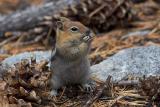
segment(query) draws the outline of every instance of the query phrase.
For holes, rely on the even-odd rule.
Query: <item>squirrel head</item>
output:
[[[66,18],[62,17],[61,16],[60,21],[57,22],[57,29],[56,34],[57,32],[56,39],[56,48],[59,52],[59,53],[63,55],[63,54],[67,57],[71,56],[73,59],[73,56],[79,56],[86,55],[88,53],[90,46],[91,40],[93,39],[94,35],[94,33],[88,28],[79,22],[75,21],[72,21]]]

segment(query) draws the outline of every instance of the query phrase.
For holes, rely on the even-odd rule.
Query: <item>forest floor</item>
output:
[[[145,106],[152,107],[160,107],[160,82],[159,84],[160,78],[158,77],[141,78],[140,83],[131,82],[128,86],[124,83],[120,85],[117,83],[111,83],[111,77],[107,78],[106,82],[102,82],[95,79],[97,85],[94,91],[89,93],[78,87],[64,87],[59,91],[60,95],[54,98],[49,96],[49,89],[46,85],[51,72],[49,70],[46,66],[47,62],[43,61],[39,64],[35,63],[34,58],[31,64],[26,61],[19,62],[16,66],[16,70],[12,69],[12,73],[9,71],[7,75],[0,82],[0,107],[17,107],[21,106],[30,107],[35,106],[40,107],[53,107],[51,106],[58,107],[88,107],[92,105],[94,107],[141,107]],[[91,51],[89,56],[91,60],[91,65],[96,64],[113,55],[119,51],[126,48],[142,46],[155,45],[160,45],[160,4],[156,3],[149,2],[152,0],[148,0],[148,2],[138,4],[134,4],[134,11],[138,13],[134,21],[131,21],[129,27],[117,27],[109,31],[97,35],[92,42],[92,46]],[[0,38],[0,59],[1,61],[10,56],[27,51],[44,50],[42,51],[49,50],[51,46],[46,43],[47,39],[42,41],[36,41],[28,42],[32,40],[25,42],[18,42],[28,38],[27,32],[23,33],[24,37],[19,36],[13,37],[18,34],[15,32],[5,32],[5,37]],[[13,12],[18,4],[19,0],[12,0],[12,4],[10,10],[5,3],[11,2],[10,0],[0,0],[0,13],[8,13]],[[42,0],[33,0],[30,5],[38,5],[42,3]],[[23,72],[26,68],[29,72]],[[131,81],[132,79],[131,77],[126,81]],[[27,75],[27,80],[23,77]],[[18,80],[15,78],[18,74]],[[33,73],[36,71],[38,73]],[[46,83],[43,82],[46,81]]]

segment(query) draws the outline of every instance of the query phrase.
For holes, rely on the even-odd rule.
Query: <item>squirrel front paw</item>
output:
[[[51,90],[50,95],[53,96],[57,96],[58,95],[57,90]]]
[[[95,85],[93,84],[85,83],[87,84],[82,84],[82,88],[86,91],[89,92],[93,92],[95,88]]]

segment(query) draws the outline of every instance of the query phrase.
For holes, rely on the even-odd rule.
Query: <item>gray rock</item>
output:
[[[113,79],[118,81],[127,76],[130,75],[138,77],[140,77],[144,75],[148,76],[151,75],[159,75],[160,73],[160,47],[158,46],[145,46],[143,47],[138,47],[126,49],[120,51],[116,54],[114,56],[110,57],[98,64],[91,67],[92,71],[92,75],[96,75],[97,77],[98,78],[104,81],[108,76],[109,75],[113,76]]]
[[[48,60],[49,62],[51,55],[51,51],[35,51],[33,52],[26,52],[15,55],[12,56],[7,58],[0,63],[1,64],[0,69],[0,78],[1,80],[4,72],[5,72],[12,67],[12,68],[16,67],[13,65],[19,62],[24,59],[28,59],[35,58],[37,63],[38,63],[42,60]]]
[[[152,31],[150,30],[141,30],[137,31],[129,32],[128,34],[124,35],[123,35],[121,39],[125,39],[129,37],[140,36],[146,36]]]
[[[145,46],[143,47],[138,47],[126,49],[120,51],[116,54],[111,57],[110,57],[98,64],[91,66],[91,72],[92,76],[96,76],[99,79],[103,81],[110,75],[114,78],[113,79],[117,81],[129,75],[136,76],[140,76],[147,75],[145,76],[154,75],[159,75],[160,73],[160,46]],[[51,51],[44,51],[46,52],[41,51],[37,51],[35,52],[27,52],[23,53],[7,58],[3,61],[2,60],[2,65],[12,66],[16,63],[23,59],[31,59],[29,58],[34,57],[37,59],[37,63],[38,62],[42,60],[49,60],[51,55]]]
[[[31,59],[32,57],[36,59],[36,62],[40,62],[42,60],[48,60],[48,62],[51,56],[51,51],[35,51],[33,52],[26,52],[11,56],[12,57],[7,58],[1,62],[2,65],[6,67],[13,67],[14,65],[15,64],[19,62],[23,59]]]

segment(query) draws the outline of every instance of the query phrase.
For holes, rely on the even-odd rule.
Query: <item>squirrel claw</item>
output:
[[[88,84],[83,84],[82,87],[85,91],[89,92],[93,92],[94,87],[92,85]]]
[[[50,95],[53,96],[57,96],[58,95],[57,90],[51,90]]]

